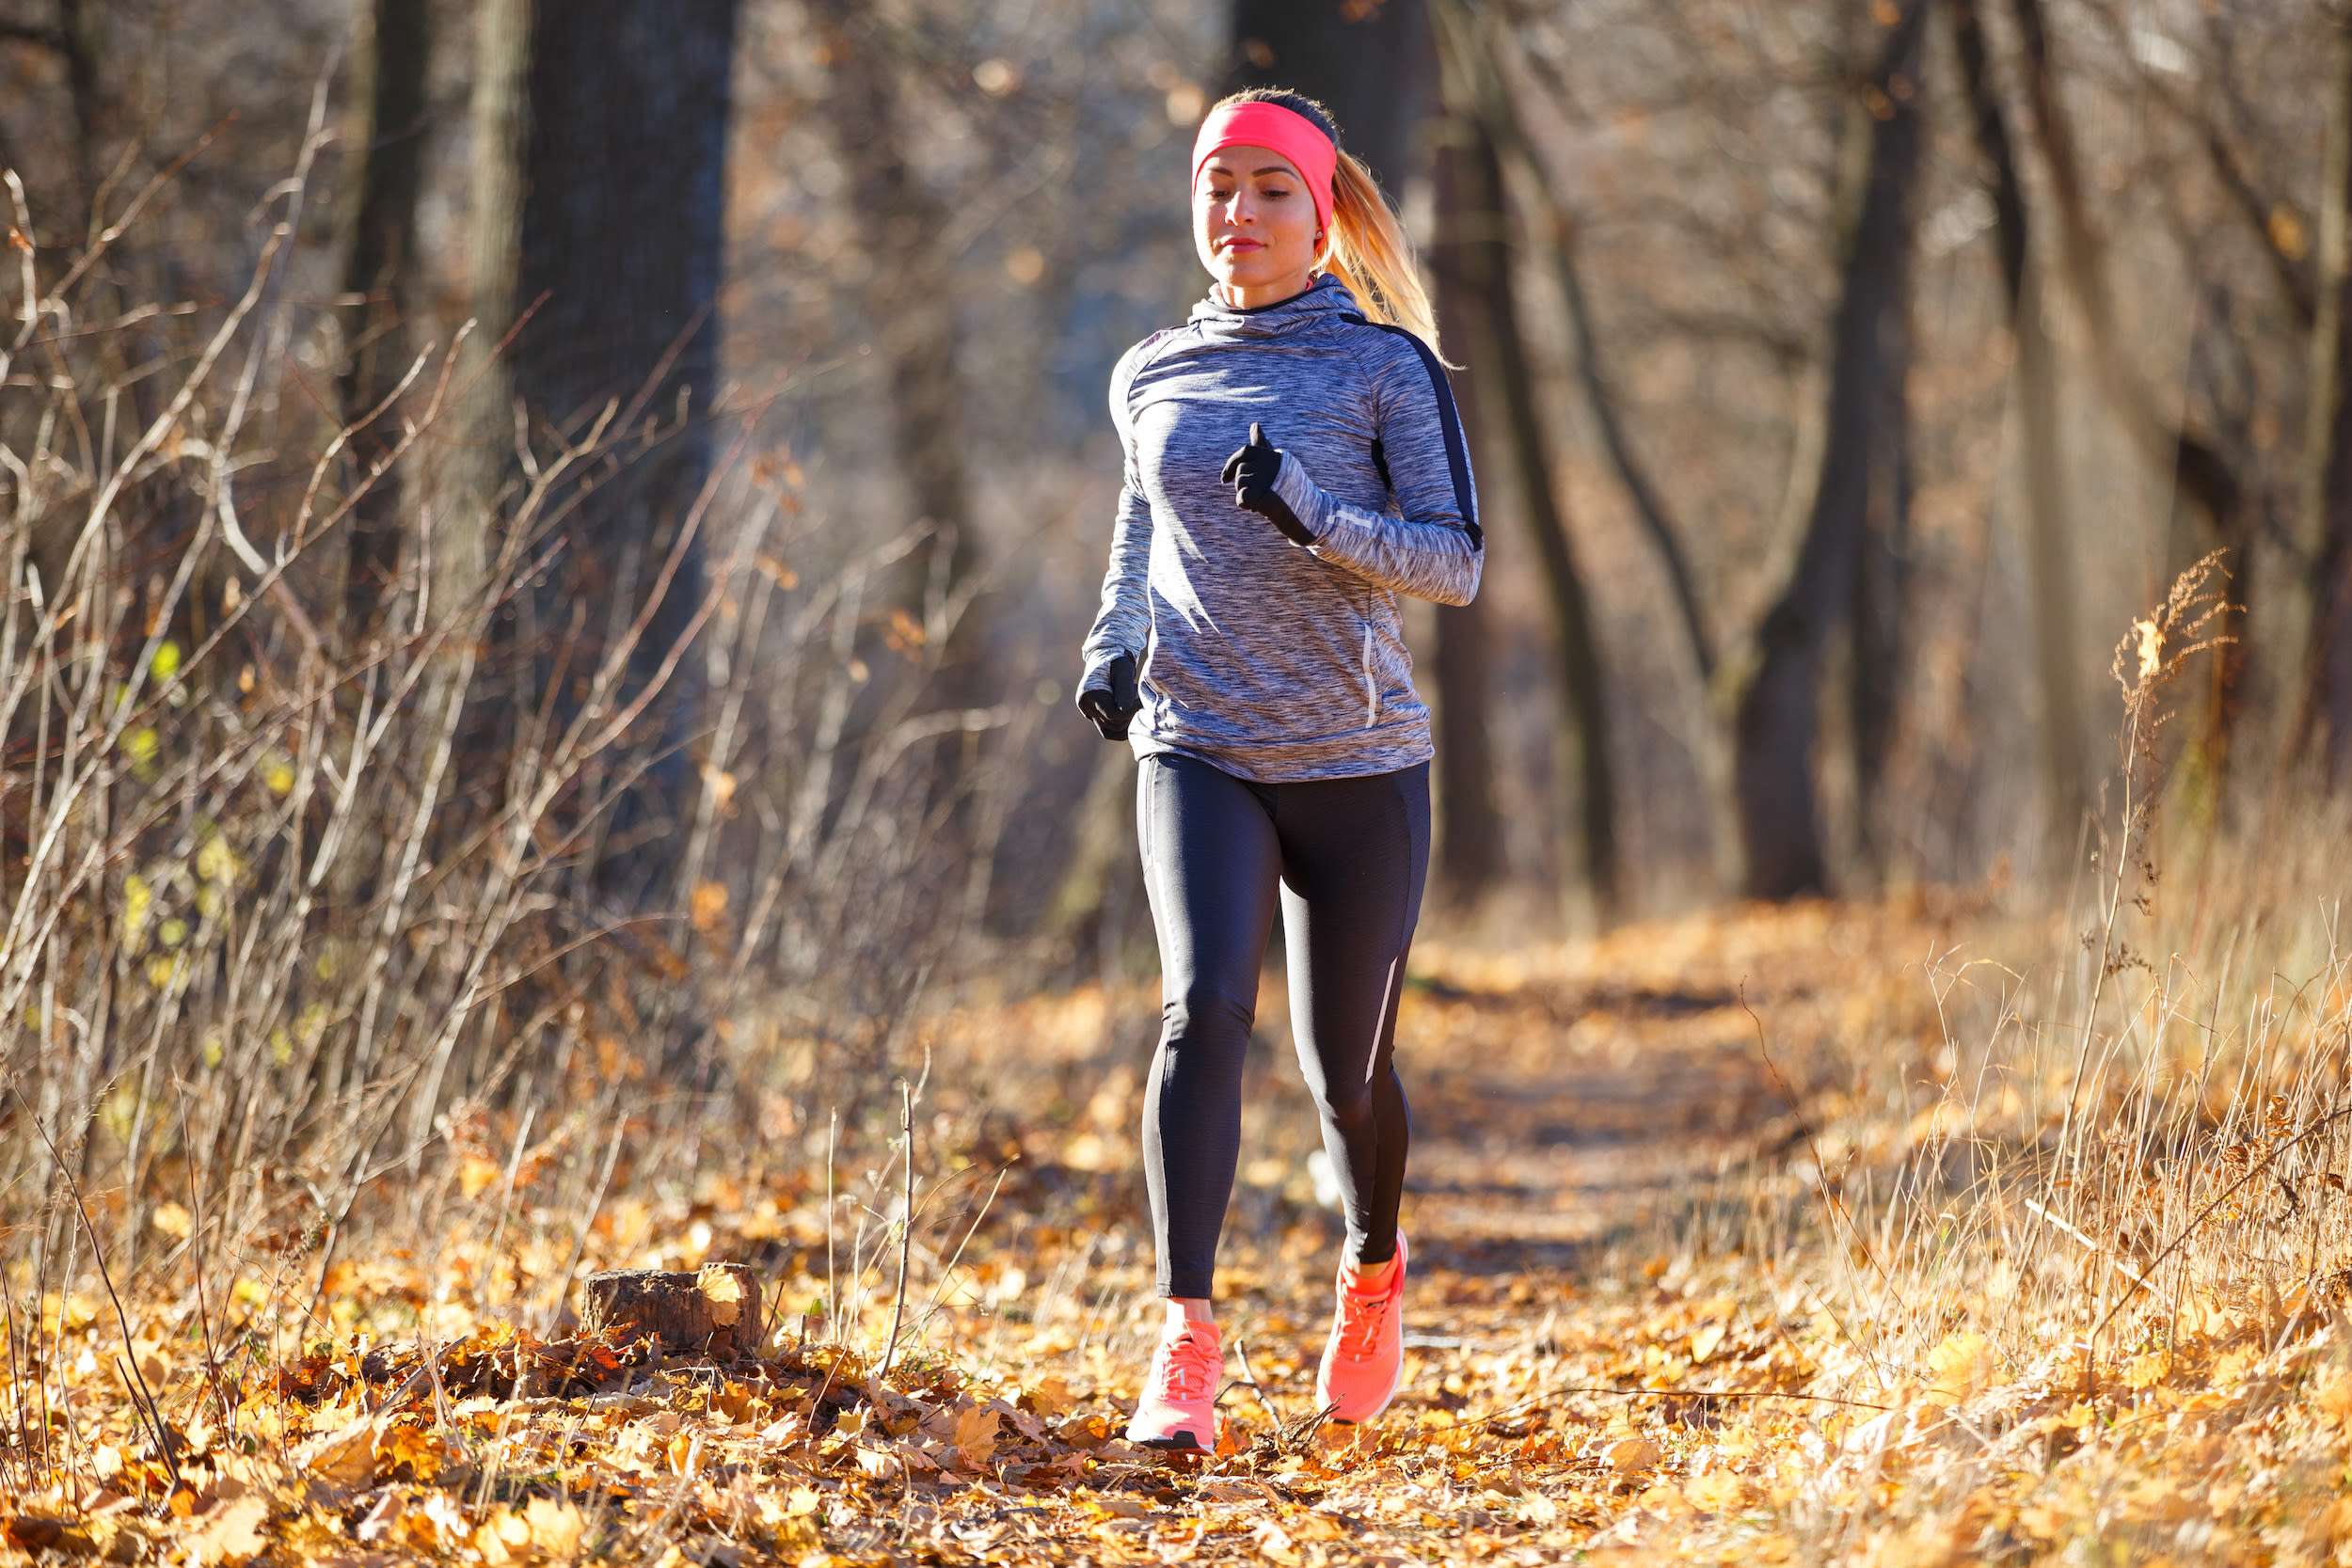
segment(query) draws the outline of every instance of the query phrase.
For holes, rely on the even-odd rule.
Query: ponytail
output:
[[[1420,276],[1412,245],[1369,167],[1340,146],[1338,129],[1328,110],[1317,101],[1289,89],[1256,87],[1231,94],[1213,109],[1251,102],[1272,103],[1305,118],[1329,140],[1338,153],[1332,184],[1332,214],[1316,270],[1327,271],[1345,286],[1368,320],[1409,331],[1438,355],[1438,337],[1432,306]]]
[[[1421,279],[1411,243],[1366,165],[1343,150],[1340,153],[1334,179],[1332,219],[1322,265],[1347,288],[1368,319],[1406,329],[1438,354],[1438,336],[1432,305]]]

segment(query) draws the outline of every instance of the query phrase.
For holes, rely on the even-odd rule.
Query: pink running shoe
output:
[[[1214,1452],[1216,1440],[1216,1419],[1214,1406],[1223,1369],[1220,1332],[1213,1323],[1188,1320],[1178,1330],[1165,1331],[1152,1358],[1144,1391],[1126,1431],[1127,1440],[1141,1446],[1167,1450]]]
[[[1394,1270],[1386,1287],[1374,1293],[1361,1293],[1351,1288],[1350,1270],[1343,1264],[1339,1274],[1335,1320],[1320,1367],[1316,1387],[1318,1402],[1330,1419],[1360,1424],[1376,1418],[1393,1399],[1401,1380],[1403,1354],[1402,1297],[1406,1275],[1406,1246],[1402,1231],[1398,1233]]]

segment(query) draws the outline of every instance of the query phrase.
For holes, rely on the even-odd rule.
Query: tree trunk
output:
[[[2335,40],[2335,79],[2324,164],[2310,418],[2305,449],[2305,539],[2314,542],[2312,633],[2300,730],[2305,740],[2317,740],[2329,784],[2340,787],[2352,774],[2352,32],[2340,31]]]
[[[1538,211],[1529,227],[1547,243],[1573,336],[1575,367],[1605,451],[1642,527],[1659,554],[1702,684],[1712,679],[1717,660],[1690,566],[1657,487],[1632,446],[1618,411],[1619,400],[1607,371],[1576,247],[1576,224],[1522,129],[1509,90],[1492,57],[1493,45],[1457,0],[1443,0],[1438,12],[1444,47],[1460,60],[1457,91],[1507,154],[1521,166]]]
[[[1617,910],[1622,893],[1603,676],[1591,610],[1555,496],[1549,447],[1517,312],[1501,161],[1495,140],[1482,120],[1454,121],[1459,128],[1441,150],[1441,185],[1458,208],[1446,226],[1466,297],[1481,307],[1465,312],[1470,331],[1457,349],[1482,388],[1501,404],[1499,426],[1487,434],[1506,453],[1551,602],[1564,727],[1576,742],[1577,813],[1584,871],[1603,916]]]
[[[1873,120],[1862,198],[1843,265],[1842,294],[1834,324],[1826,440],[1814,506],[1794,572],[1758,633],[1759,664],[1740,700],[1736,725],[1736,790],[1750,895],[1776,899],[1826,890],[1827,878],[1813,770],[1821,667],[1828,640],[1865,588],[1865,556],[1874,546],[1872,513],[1900,496],[1889,471],[1899,467],[1899,442],[1886,421],[1891,399],[1900,397],[1901,341],[1910,245],[1909,198],[1922,141],[1915,83],[1925,0],[1910,0],[1889,33],[1865,98]],[[1868,745],[1857,712],[1857,762]],[[1856,635],[1857,663],[1871,633]]]
[[[85,226],[85,245],[95,238],[105,219],[95,211],[94,202],[104,173],[98,142],[108,127],[102,123],[106,118],[102,99],[98,57],[97,19],[87,13],[82,0],[56,0],[57,38],[64,57],[68,90],[75,125],[76,182],[83,205],[80,220]]]
[[[2016,356],[2019,426],[2026,470],[2028,561],[2042,710],[2047,802],[2053,832],[2062,839],[2074,833],[2085,805],[2087,775],[2074,567],[2065,501],[2053,347],[2042,324],[2041,278],[2032,260],[2028,211],[2001,99],[1992,75],[1977,0],[1950,0],[1965,89],[1969,95],[1979,148],[1993,178],[1995,230]]]
[[[425,0],[373,0],[365,103],[359,128],[358,190],[344,270],[344,293],[364,302],[343,309],[346,358],[339,387],[345,420],[360,420],[392,390],[415,350],[409,325],[415,261],[415,224],[425,145],[426,75],[430,40]],[[387,474],[353,510],[344,598],[346,636],[362,636],[375,621],[398,568],[403,528],[396,475]],[[358,433],[352,445],[353,463],[363,473],[373,468],[397,440],[398,420],[387,416]]]
[[[1429,19],[1422,0],[1396,0],[1375,7],[1353,7],[1332,0],[1236,0],[1232,13],[1234,64],[1227,89],[1275,86],[1299,91],[1327,106],[1340,126],[1346,150],[1370,166],[1394,200],[1420,161],[1414,132],[1422,125],[1432,91]],[[1490,678],[1488,612],[1482,601],[1460,607],[1437,606],[1433,673],[1437,739],[1437,885],[1441,898],[1458,908],[1472,904],[1503,875],[1502,828],[1493,795],[1494,767],[1487,716]],[[1461,184],[1440,148],[1435,167],[1441,221],[1429,255],[1440,337],[1457,359],[1487,330],[1471,320],[1484,304],[1469,296],[1456,217]],[[1474,373],[1453,377],[1458,410],[1474,449],[1484,425]]]
[[[496,548],[496,508],[513,443],[511,361],[496,350],[514,320],[522,231],[532,0],[486,0],[475,14],[474,75],[471,102],[469,310],[473,325],[461,350],[454,384],[462,389],[449,413],[429,509],[420,519],[421,578],[428,596],[428,620],[438,623],[465,613],[483,591]]]
[[[918,520],[935,531],[911,558],[897,597],[927,626],[946,589],[970,576],[978,559],[973,531],[957,318],[958,286],[954,259],[939,248],[949,217],[908,161],[902,138],[905,118],[885,24],[857,0],[814,0],[811,7],[830,62],[829,119],[850,172],[856,220],[872,270],[865,293],[866,313],[885,364],[897,460]]]
[[[1139,886],[1136,871],[1136,767],[1132,751],[1124,742],[1104,742],[1096,747],[1089,784],[1075,811],[1074,834],[1066,866],[1039,924],[1038,934],[1051,949],[1066,952],[1073,962],[1079,958],[1081,946],[1091,940],[1098,969],[1107,971],[1119,932],[1104,927],[1105,915],[1122,880]]]
[[[707,474],[718,351],[717,298],[723,257],[723,185],[737,0],[575,0],[541,8],[532,29],[527,168],[516,297],[537,311],[516,341],[514,392],[533,416],[576,436],[617,402],[628,431],[660,437],[574,506],[564,527],[571,545],[554,576],[558,602],[596,605],[585,659],[605,655],[633,614],[646,613],[645,630],[628,653],[622,702],[641,691],[691,625],[705,594],[700,539],[682,543],[682,530]],[[608,823],[596,875],[625,903],[668,893],[675,869],[666,847],[688,817],[694,783],[685,742],[695,701],[685,660],[632,742],[652,753],[644,777],[622,798]],[[646,600],[674,554],[679,565],[658,604]]]
[[[2149,461],[2169,467],[2175,483],[2206,517],[2215,539],[2225,550],[2226,605],[2217,632],[2228,641],[2216,651],[2213,684],[2201,747],[2217,792],[2235,720],[2241,708],[2247,650],[2245,596],[2252,525],[2243,482],[2221,451],[2179,422],[2164,418],[2151,390],[2127,362],[2107,283],[2103,244],[2090,217],[2069,119],[2058,87],[2041,0],[2012,0],[2026,77],[2058,221],[2064,271],[2084,317],[2093,367],[2104,394]]]
[[[1909,301],[1908,231],[1898,237],[1901,280],[1881,321],[1879,336],[1883,360],[1869,452],[1863,534],[1854,583],[1849,708],[1855,784],[1854,821],[1859,856],[1873,877],[1884,877],[1891,842],[1884,781],[1898,729],[1907,587],[1908,524],[1913,489],[1907,389],[1914,341]]]
[[[707,410],[717,384],[717,293],[723,262],[723,178],[736,0],[573,0],[543,8],[532,32],[528,174],[516,299],[543,303],[516,347],[515,390],[534,414],[578,430],[615,399],[667,435],[657,456],[630,464],[627,479],[578,512],[570,527],[584,591],[610,586],[624,546],[637,546],[650,563],[663,561],[707,469]],[[681,576],[649,627],[647,656],[665,652],[700,600],[699,571]]]
[[[738,1264],[712,1262],[692,1273],[649,1269],[618,1269],[590,1274],[582,1283],[581,1332],[619,1342],[656,1338],[672,1354],[728,1359],[757,1354],[764,1344],[767,1326],[758,1277],[751,1268]]]
[[[1261,87],[1290,88],[1323,103],[1339,125],[1345,150],[1368,166],[1393,200],[1418,162],[1413,137],[1433,87],[1427,69],[1431,54],[1427,18],[1422,0],[1389,0],[1368,5],[1356,0],[1235,0],[1232,10],[1234,67],[1227,91]]]
[[[1489,631],[1484,600],[1458,607],[1438,606],[1435,659],[1438,829],[1437,880],[1441,898],[1456,907],[1467,907],[1502,879],[1504,870],[1502,824],[1493,795],[1494,770],[1486,707],[1490,680]],[[1440,336],[1457,356],[1482,359],[1492,330],[1483,320],[1484,301],[1470,282],[1471,206],[1465,199],[1463,162],[1471,154],[1460,142],[1470,131],[1467,121],[1432,122],[1444,137],[1434,158],[1437,235],[1428,254]],[[1481,460],[1495,450],[1490,439],[1480,445],[1488,428],[1476,373],[1454,376],[1456,407],[1474,454]]]

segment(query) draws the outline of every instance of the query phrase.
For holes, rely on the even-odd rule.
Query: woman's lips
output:
[[[1248,239],[1234,239],[1225,242],[1224,248],[1228,254],[1234,254],[1265,248],[1263,242]]]

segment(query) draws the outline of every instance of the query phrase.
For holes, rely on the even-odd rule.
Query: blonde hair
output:
[[[1366,165],[1342,150],[1334,177],[1333,214],[1321,265],[1347,288],[1368,319],[1406,329],[1423,341],[1435,355],[1440,351],[1433,306],[1423,286],[1411,243]]]
[[[1335,277],[1349,292],[1367,319],[1411,332],[1438,354],[1438,335],[1432,303],[1422,284],[1413,246],[1369,167],[1343,148],[1331,112],[1317,101],[1292,90],[1258,87],[1231,94],[1215,107],[1248,102],[1269,102],[1308,119],[1339,148],[1333,183],[1331,217],[1315,267]]]

